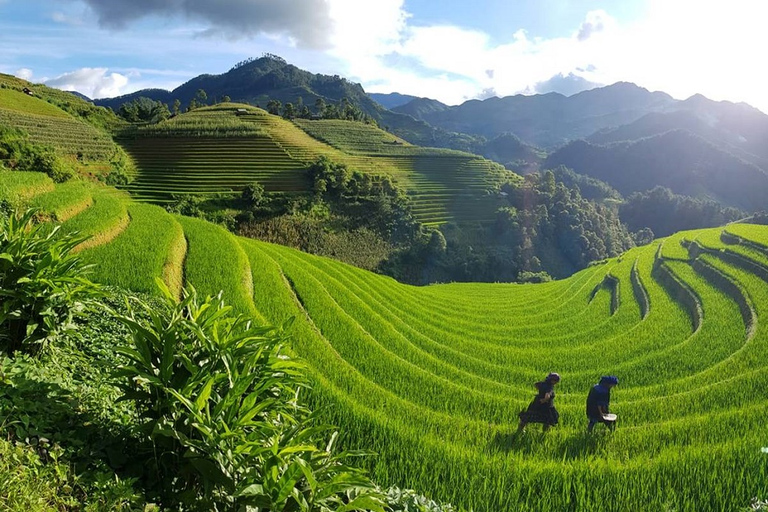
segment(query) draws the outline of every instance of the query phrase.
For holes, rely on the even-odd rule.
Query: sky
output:
[[[768,0],[225,0],[0,0],[0,72],[67,90],[75,90],[92,98],[112,97],[151,87],[171,90],[197,75],[224,73],[241,60],[270,53],[311,72],[342,76],[363,86],[367,92],[392,92],[436,99],[452,106],[476,98],[554,92],[570,95],[591,87],[626,81],[682,99],[698,93],[714,100],[746,102],[768,113],[768,72],[761,63],[768,44]]]

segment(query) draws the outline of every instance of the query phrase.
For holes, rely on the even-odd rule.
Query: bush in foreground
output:
[[[36,211],[30,210],[23,213],[12,212],[8,215],[0,215],[0,349],[10,353],[20,350],[30,353],[36,353],[43,344],[58,332],[71,327],[73,317],[81,313],[88,302],[98,296],[98,287],[81,276],[86,269],[71,250],[85,239],[74,235],[61,235],[58,226],[35,222]]]
[[[218,296],[200,299],[193,288],[188,288],[179,304],[162,282],[158,282],[165,298],[162,308],[154,308],[138,300],[138,310],[117,318],[132,330],[133,344],[118,349],[130,362],[118,369],[124,399],[134,400],[143,420],[140,429],[150,461],[145,478],[159,483],[162,502],[202,510],[236,510],[249,506],[263,511],[384,510],[383,497],[361,471],[346,464],[345,460],[363,453],[333,452],[337,432],[333,432],[324,450],[316,446],[327,439],[331,427],[314,425],[312,415],[297,402],[300,389],[306,386],[303,365],[287,356],[282,348],[286,339],[282,329],[253,325],[247,317],[233,314]]]

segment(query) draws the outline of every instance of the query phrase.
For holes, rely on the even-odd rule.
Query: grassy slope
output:
[[[31,142],[52,147],[57,153],[80,173],[96,176],[105,174],[113,168],[113,162],[122,160],[128,169],[132,166],[123,151],[112,139],[111,133],[124,123],[108,110],[93,105],[71,94],[41,85],[32,83],[7,75],[0,74],[0,123],[21,129],[28,135]],[[27,95],[21,91],[25,88],[33,90],[34,96]]]
[[[745,242],[728,244],[720,238],[723,229],[689,231],[632,251],[560,281],[540,285],[464,284],[412,287],[334,261],[251,240],[239,239],[201,221],[171,217],[158,209],[138,216],[139,206],[128,206],[132,221],[122,235],[85,254],[102,268],[99,280],[123,275],[122,287],[143,289],[163,272],[162,262],[171,258],[172,237],[158,244],[159,222],[181,226],[190,245],[186,258],[176,252],[187,280],[207,293],[222,287],[237,308],[279,324],[294,315],[294,350],[309,361],[316,388],[311,398],[327,418],[341,425],[346,447],[374,449],[380,456],[365,460],[378,482],[416,488],[428,495],[482,511],[511,510],[608,510],[617,502],[626,510],[728,510],[747,505],[751,497],[768,495],[768,468],[760,447],[765,446],[764,419],[768,411],[765,351],[768,347],[768,330],[759,319],[768,313],[768,284],[758,273],[768,260],[768,227],[733,225],[724,229]],[[563,375],[557,399],[562,425],[542,437],[534,425],[526,435],[514,436],[518,413],[533,397],[532,383],[554,369]],[[589,387],[603,374],[618,374],[622,383],[614,390],[612,406],[622,422],[614,435],[585,436],[584,400]],[[129,248],[138,254],[156,254],[155,263],[140,266],[125,256]],[[128,235],[137,223],[151,219],[156,228]],[[680,243],[698,246],[702,252],[694,262]],[[647,295],[650,306],[645,315],[636,297]],[[730,252],[746,258],[752,266],[734,263]],[[704,311],[698,324],[692,320],[697,311]],[[608,274],[619,286],[606,286]]]
[[[141,198],[159,201],[173,192],[202,194],[240,189],[256,179],[270,192],[307,192],[309,185],[301,170],[322,154],[353,169],[373,173],[388,174],[397,180],[412,196],[416,218],[430,225],[451,221],[487,221],[493,218],[496,202],[487,192],[504,180],[516,177],[496,164],[473,155],[449,150],[422,148],[403,143],[390,134],[371,126],[345,121],[313,121],[297,120],[293,123],[244,104],[221,104],[184,114],[159,125],[126,132],[122,142],[134,157],[139,167],[139,176],[129,189]]]

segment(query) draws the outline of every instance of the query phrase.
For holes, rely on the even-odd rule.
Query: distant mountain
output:
[[[676,103],[674,111],[651,113],[629,124],[596,132],[586,139],[597,144],[636,140],[674,130],[685,130],[701,137],[716,146],[764,169],[768,170],[768,117],[760,111],[748,105],[741,103],[737,104],[725,101],[715,102],[698,94],[686,100]]]
[[[543,148],[553,149],[575,139],[586,137],[599,130],[631,123],[651,112],[663,112],[668,110],[677,102],[671,96],[660,92],[651,92],[633,84],[621,82],[610,86],[589,90],[567,97],[557,93],[527,96],[519,95],[502,98],[495,97],[484,100],[470,100],[460,105],[439,110],[410,111],[411,115],[432,125],[450,131],[479,135],[490,138],[506,132],[512,133],[528,144]]]
[[[76,91],[65,91],[87,102],[92,103],[93,101],[92,99],[85,95]]]
[[[667,187],[675,193],[695,197],[712,199],[726,205],[753,211],[768,208],[768,174],[762,169],[716,146],[700,136],[684,130],[674,130],[633,141],[599,145],[582,140],[574,141],[551,154],[543,164],[546,169],[564,165],[579,173],[604,181],[625,195],[659,186]]]
[[[409,95],[405,95],[398,93],[391,93],[387,94],[377,93],[369,93],[369,96],[375,101],[386,108],[392,110],[396,107],[406,104],[415,99],[417,99],[417,97]]]
[[[437,112],[441,112],[449,109],[450,107],[436,100],[425,98],[414,98],[413,100],[405,104],[399,106],[392,109],[393,111],[409,115],[417,119],[423,119],[424,117]]]

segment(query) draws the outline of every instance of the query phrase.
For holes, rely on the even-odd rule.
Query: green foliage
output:
[[[139,301],[138,306],[146,321],[133,312],[117,317],[133,331],[133,344],[118,349],[130,362],[117,371],[125,399],[134,400],[144,420],[140,430],[156,455],[148,466],[146,478],[154,478],[159,474],[171,501],[181,503],[192,510],[235,509],[248,505],[263,510],[382,510],[382,501],[362,473],[345,464],[343,460],[354,453],[333,453],[335,433],[324,450],[314,446],[328,427],[312,426],[310,414],[297,401],[299,390],[308,384],[303,378],[304,366],[286,355],[283,346],[286,340],[283,330],[267,326],[256,326],[244,315],[234,316],[219,298],[198,299],[194,288],[188,288],[182,301],[177,304],[168,290],[159,282],[166,298],[162,307],[156,309]]]
[[[61,235],[59,228],[46,223],[35,223],[36,210],[28,210],[23,213],[15,213],[0,218],[0,323],[3,331],[0,335],[0,345],[8,354],[20,350],[34,354],[54,335],[73,326],[72,321],[75,316],[81,314],[87,303],[98,297],[98,288],[83,277],[85,270],[78,257],[71,253],[72,249],[84,240],[75,234]]]
[[[66,181],[74,175],[74,171],[61,161],[52,148],[29,142],[26,134],[18,130],[0,125],[0,160],[4,160],[7,167],[11,169],[17,169],[27,171],[36,171],[45,173],[56,182]]]
[[[0,439],[0,509],[7,511],[18,511],[39,512],[53,510],[66,510],[77,505],[75,491],[69,480],[69,471],[65,464],[53,461],[47,464],[42,460],[36,447],[26,446]]]
[[[620,220],[614,208],[584,199],[576,188],[570,188],[556,181],[553,172],[528,174],[522,184],[510,183],[503,186],[501,195],[505,204],[497,210],[495,225],[457,225],[452,223],[441,226],[440,231],[444,239],[445,250],[434,250],[441,246],[438,239],[421,238],[380,266],[382,271],[412,284],[454,281],[500,281],[543,282],[552,276],[563,277],[587,266],[589,262],[620,254],[635,244]]]
[[[382,262],[390,256],[394,247],[373,230],[365,228],[351,230],[345,229],[329,229],[328,215],[318,218],[313,215],[321,203],[314,202],[312,210],[305,215],[295,213],[257,221],[241,223],[238,229],[238,234],[246,237],[287,246],[310,253],[329,257],[371,271],[377,270]]]
[[[442,504],[418,494],[414,490],[400,489],[396,487],[392,487],[387,490],[386,497],[388,505],[388,511],[397,512],[456,512],[455,508],[449,504]]]
[[[389,176],[372,174],[349,170],[346,165],[335,163],[326,157],[321,157],[308,168],[308,172],[316,198],[321,199],[329,203],[334,211],[349,218],[349,228],[365,227],[379,232],[385,239],[395,241],[407,241],[419,230],[418,223],[413,219],[408,198]]]
[[[615,200],[621,200],[622,197],[620,193],[606,183],[590,176],[578,174],[572,170],[564,166],[558,166],[552,170],[557,181],[562,183],[569,188],[578,188],[583,198],[594,201]]]
[[[169,118],[171,114],[167,105],[159,101],[155,101],[145,97],[139,97],[130,102],[123,103],[120,107],[117,113],[120,117],[129,122],[140,122],[157,123]]]
[[[121,359],[113,350],[128,334],[126,328],[95,307],[78,320],[78,329],[64,333],[51,342],[47,350],[34,357],[18,353],[13,357],[0,357],[0,423],[3,427],[3,437],[9,440],[17,455],[8,454],[0,444],[0,507],[4,510],[81,510],[85,512],[108,510],[138,511],[143,509],[143,499],[132,474],[135,467],[143,467],[145,461],[132,458],[134,441],[130,439],[128,427],[136,418],[128,404],[117,402],[119,392],[110,382],[110,373]],[[110,294],[101,299],[121,312],[124,293],[116,289],[109,289]],[[26,494],[30,509],[22,507],[14,490]],[[29,458],[16,458],[21,452],[29,453]],[[11,505],[15,497],[18,506]]]
[[[718,226],[746,217],[746,213],[736,208],[726,207],[716,201],[699,199],[691,197],[674,194],[670,189],[662,187],[656,187],[645,192],[637,192],[630,195],[620,207],[620,216],[631,231],[638,231],[644,228],[649,228],[658,237],[665,237],[679,231]]]
[[[253,182],[245,187],[242,193],[242,197],[251,208],[257,207],[261,206],[265,198],[264,194],[265,192],[264,188],[261,184],[257,182]]]

